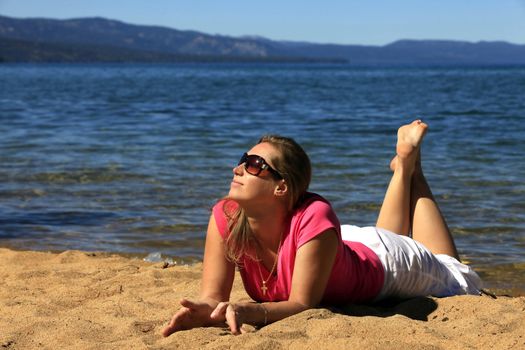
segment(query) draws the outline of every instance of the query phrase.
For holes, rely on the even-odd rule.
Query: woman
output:
[[[479,294],[480,281],[475,272],[460,262],[452,237],[424,178],[420,161],[420,145],[428,126],[417,120],[398,129],[397,155],[391,163],[393,174],[375,227],[361,229],[354,226],[341,226],[329,203],[321,197],[307,191],[311,176],[310,161],[303,149],[291,139],[273,136],[264,137],[249,152],[244,154],[234,171],[229,196],[215,205],[209,222],[204,255],[201,294],[199,301],[180,300],[182,307],[173,317],[163,332],[164,337],[176,331],[196,327],[228,324],[233,334],[240,334],[242,324],[262,326],[320,305],[332,305],[373,301],[389,297],[442,296],[461,294]],[[229,303],[229,298],[237,265],[240,271],[246,291],[256,303]]]

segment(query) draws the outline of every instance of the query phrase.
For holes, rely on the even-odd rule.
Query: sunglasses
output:
[[[246,153],[244,153],[239,161],[238,165],[244,164],[244,167],[247,172],[252,175],[257,176],[264,170],[268,170],[274,177],[278,179],[284,178],[274,169],[261,157],[257,155],[249,155]]]

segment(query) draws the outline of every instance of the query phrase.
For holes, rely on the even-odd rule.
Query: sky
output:
[[[163,26],[183,30],[194,30],[210,34],[217,34],[237,37],[247,35],[256,35],[275,40],[304,41],[319,43],[384,45],[400,39],[439,39],[472,41],[506,41],[518,44],[525,44],[525,0],[330,0],[266,0],[262,1],[244,0],[0,0],[0,15],[21,18],[37,17],[63,19],[98,16],[136,24]]]

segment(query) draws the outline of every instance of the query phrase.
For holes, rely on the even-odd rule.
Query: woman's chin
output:
[[[228,198],[233,200],[237,200],[241,198],[240,197],[238,189],[232,186],[228,194]]]

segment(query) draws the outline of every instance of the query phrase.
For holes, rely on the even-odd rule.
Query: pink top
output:
[[[336,259],[321,303],[328,304],[355,303],[372,300],[382,288],[384,277],[383,267],[377,255],[370,249],[361,243],[342,241],[339,221],[329,203],[319,195],[312,193],[307,193],[300,206],[296,209],[283,234],[283,239],[278,257],[277,276],[271,277],[267,283],[268,290],[264,296],[260,288],[262,284],[259,268],[265,281],[269,276],[269,272],[264,265],[245,255],[239,264],[239,269],[245,289],[252,299],[259,302],[268,301],[281,301],[288,300],[290,293],[296,253],[300,247],[326,230],[333,228],[337,233],[339,240]],[[213,207],[213,214],[219,231],[224,240],[229,236],[227,218],[224,211],[231,212],[237,208],[238,204],[231,200],[222,200]]]

